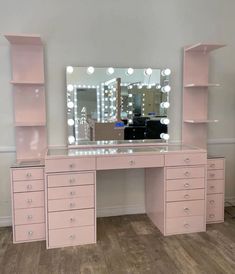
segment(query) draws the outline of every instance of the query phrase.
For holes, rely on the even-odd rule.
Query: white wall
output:
[[[234,169],[235,157],[235,128],[234,124],[235,110],[235,40],[234,29],[235,19],[234,15],[235,1],[227,0],[170,0],[166,1],[154,0],[72,0],[68,1],[56,0],[20,0],[0,0],[0,33],[33,33],[42,35],[45,45],[45,60],[47,97],[48,137],[50,145],[65,145],[66,141],[65,104],[65,65],[89,66],[144,67],[169,67],[173,70],[170,116],[171,120],[170,133],[173,140],[179,140],[181,136],[182,49],[184,45],[200,42],[210,42],[227,43],[227,47],[212,54],[211,59],[211,80],[222,84],[222,88],[210,90],[210,116],[220,119],[220,123],[210,127],[209,137],[215,143],[223,143],[210,145],[209,150],[218,152],[227,156],[226,187],[226,197],[231,198],[235,197],[235,173]],[[12,151],[0,153],[0,218],[0,222],[6,220],[3,216],[10,216],[9,166],[14,161],[14,138],[12,102],[12,93],[10,83],[10,63],[8,42],[1,35],[0,43],[0,151]],[[114,210],[116,213],[127,212],[139,212],[144,210],[143,169],[121,173],[121,184],[116,171],[111,181],[107,173],[99,174],[98,195],[98,206],[102,215]]]

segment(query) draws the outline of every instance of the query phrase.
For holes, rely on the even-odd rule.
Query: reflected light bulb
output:
[[[152,73],[152,69],[151,68],[147,68],[146,70],[145,68],[144,74],[148,76],[150,76]]]
[[[161,91],[164,93],[170,92],[171,91],[171,87],[169,85],[165,85],[167,86],[162,87]]]
[[[161,118],[160,123],[161,121],[161,125],[162,124],[168,125],[170,122],[171,121],[167,118]]]
[[[67,121],[69,126],[73,126],[74,124],[74,120],[72,119],[68,119],[68,121]]]
[[[66,70],[68,74],[72,74],[74,70],[72,66],[67,66]]]
[[[108,75],[112,75],[114,72],[114,68],[111,67],[107,69],[107,73]]]
[[[165,69],[161,72],[162,76],[169,76],[171,74],[171,70],[168,68]]]
[[[71,109],[74,107],[74,103],[70,101],[70,102],[67,103],[67,107]]]
[[[87,74],[91,75],[92,74],[93,74],[95,70],[94,67],[91,66],[87,68]]]
[[[69,144],[73,144],[75,141],[75,137],[71,135],[71,136],[68,137],[68,140]]]
[[[128,68],[127,71],[127,75],[132,75],[134,73],[134,69],[132,68]]]
[[[170,107],[170,103],[168,102],[163,102],[160,104],[161,108],[165,108],[166,109]]]
[[[160,138],[165,140],[169,140],[170,137],[169,134],[161,133],[160,136]]]
[[[67,91],[72,92],[74,88],[74,86],[70,84],[68,85],[67,86]]]

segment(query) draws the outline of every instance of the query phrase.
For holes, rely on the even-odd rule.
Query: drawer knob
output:
[[[28,178],[32,177],[32,174],[31,173],[27,173],[26,176]]]
[[[75,222],[75,218],[71,217],[70,220],[71,223]]]
[[[28,236],[32,236],[33,235],[33,231],[28,231]]]
[[[32,220],[33,216],[32,215],[28,215],[27,218],[28,220]]]
[[[215,202],[214,200],[210,200],[209,202],[212,206]]]
[[[73,196],[77,193],[75,191],[71,191],[70,194],[72,196]]]
[[[189,199],[190,197],[190,195],[189,194],[185,194],[184,197],[185,199]]]
[[[190,209],[186,207],[185,206],[184,211],[187,213],[189,213]]]
[[[30,184],[27,185],[27,190],[31,190],[32,189],[32,185]]]
[[[184,186],[186,188],[187,188],[191,185],[189,183],[185,183]]]
[[[185,158],[184,161],[186,164],[190,163],[190,158]]]
[[[215,164],[210,164],[210,168],[215,168]]]
[[[28,199],[27,202],[29,204],[33,203],[32,202],[32,199]]]
[[[215,218],[215,215],[214,214],[210,214],[209,217],[211,219]]]
[[[215,178],[215,174],[213,173],[209,173],[209,177],[213,178],[214,176]]]
[[[212,185],[211,187],[210,185],[210,189],[214,189],[216,187]]]
[[[75,207],[75,203],[70,203],[70,208],[71,208]]]
[[[186,224],[185,222],[184,227],[188,229],[190,226],[187,222]]]
[[[188,171],[183,174],[187,177],[191,176],[190,175],[190,171],[189,173]]]
[[[70,165],[69,163],[69,166],[71,169],[75,167],[75,164],[71,163]]]
[[[77,237],[74,235],[75,234],[71,235],[68,237],[72,240],[73,240]]]
[[[75,178],[70,178],[69,181],[70,185],[71,184],[75,183]]]
[[[129,161],[130,165],[134,165],[135,163],[135,161],[133,160],[131,160]]]

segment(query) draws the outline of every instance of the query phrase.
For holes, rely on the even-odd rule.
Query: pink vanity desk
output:
[[[188,146],[172,144],[159,143],[148,140],[143,141],[113,141],[83,142],[75,148],[61,149],[49,149],[45,159],[45,197],[46,231],[47,248],[52,248],[86,244],[91,243],[96,243],[96,172],[115,169],[122,169],[145,168],[145,190],[146,212],[148,216],[164,235],[169,235],[205,231],[206,227],[206,189],[207,155],[206,150]]]

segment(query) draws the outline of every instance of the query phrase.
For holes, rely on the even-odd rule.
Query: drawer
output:
[[[12,177],[13,181],[17,181],[32,180],[43,180],[44,178],[44,172],[43,168],[34,168],[28,169],[19,168],[15,169],[12,169]]]
[[[38,191],[40,192],[36,192],[18,193],[14,193],[14,208],[17,209],[40,207],[44,207],[44,191]]]
[[[90,208],[94,208],[95,203],[94,200],[94,195],[91,196],[68,199],[52,200],[48,200],[48,211],[50,212],[57,211],[70,210],[81,209]]]
[[[208,180],[207,185],[207,194],[222,193],[224,193],[224,180]]]
[[[68,187],[50,188],[48,190],[48,198],[49,200],[54,199],[62,199],[80,197],[93,196],[93,198],[95,194],[94,191],[94,185],[85,185],[83,186],[76,186]]]
[[[190,153],[192,154],[186,153],[177,153],[179,154],[175,154],[165,155],[165,165],[168,166],[173,166],[192,165],[199,165],[206,164],[207,162],[207,154],[205,153]]]
[[[205,179],[203,178],[194,178],[190,179],[181,179],[171,180],[167,180],[167,189],[168,191],[173,190],[193,189],[204,188],[205,186]]]
[[[35,180],[33,181],[13,181],[13,191],[16,192],[25,192],[40,191],[44,190],[44,181],[42,180]]]
[[[175,179],[192,178],[204,178],[205,174],[205,168],[203,167],[181,167],[179,168],[167,168],[167,176],[166,174],[167,179]]]
[[[158,167],[163,167],[164,165],[164,156],[162,155],[142,155],[140,156],[118,156],[102,157],[98,157],[97,160],[97,168],[98,170],[117,169],[124,169],[137,168]]]
[[[223,221],[224,219],[224,194],[211,194],[207,196],[207,223],[214,222]]]
[[[95,180],[95,173],[93,172],[88,172],[84,173],[73,173],[54,175],[50,175],[47,177],[48,183],[48,187],[59,187],[63,186],[80,185],[94,184]]]
[[[39,208],[21,209],[16,209],[14,212],[14,224],[17,225],[27,224],[38,223],[44,223],[45,221],[45,215],[44,211],[45,211],[44,207]]]
[[[40,240],[44,240],[45,238],[45,223],[40,223],[42,224],[36,224],[22,225],[16,226],[14,227],[15,231],[15,240],[16,242],[21,241],[27,241]]]
[[[95,243],[95,230],[94,226],[85,226],[83,227],[78,227],[61,229],[53,230],[49,230],[49,248],[61,247],[70,246],[80,245],[89,244]]]
[[[71,158],[61,159],[45,160],[45,166],[46,172],[62,172],[71,171],[90,170],[95,170],[96,167],[95,162],[95,158],[93,157],[82,157],[78,158],[70,157]]]
[[[95,218],[95,213],[94,209],[85,209],[83,210],[75,210],[59,212],[53,212],[49,213],[48,219],[49,229],[67,228],[72,227],[87,226],[91,225],[94,226]]]
[[[207,172],[207,176],[208,180],[220,179],[224,180],[224,170],[210,170]]]
[[[204,200],[199,200],[197,201],[191,201],[175,202],[167,203],[166,208],[166,217],[169,218],[179,217],[192,216],[201,216],[205,215],[205,204]]]
[[[196,189],[194,190],[186,190],[172,191],[168,191],[166,194],[166,201],[170,202],[173,201],[193,200],[197,200],[201,199],[204,200],[205,198],[205,193],[204,189]]]
[[[207,162],[207,166],[208,170],[224,169],[224,158],[217,158],[215,159],[208,159]]]
[[[170,218],[166,220],[166,234],[179,234],[184,233],[201,232],[206,230],[205,221],[205,220],[204,216],[189,216],[191,217],[186,217]]]

